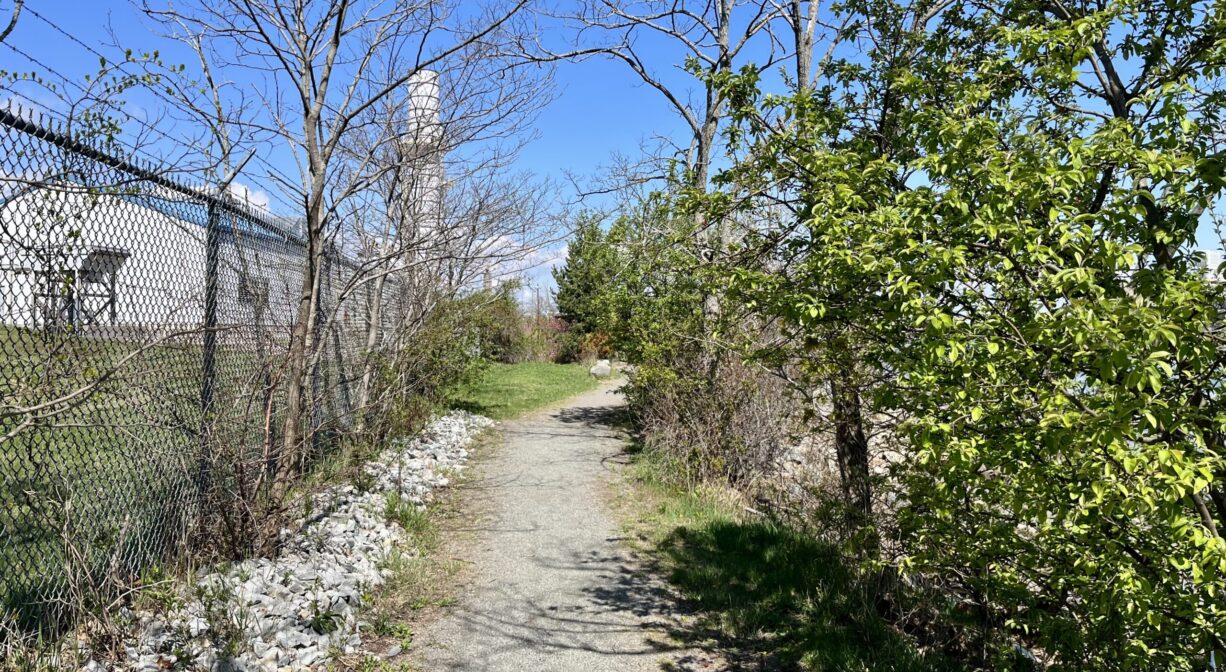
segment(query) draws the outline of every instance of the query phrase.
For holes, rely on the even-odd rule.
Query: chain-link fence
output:
[[[19,114],[0,112],[0,477],[0,604],[23,625],[43,624],[79,603],[99,576],[132,578],[182,549],[207,500],[202,494],[224,477],[228,489],[256,488],[282,429],[286,353],[301,297],[306,252],[298,226],[168,179],[154,167],[137,165]],[[326,259],[317,341],[321,348],[312,368],[308,422],[324,439],[353,422],[356,386],[366,341],[370,294],[352,289],[356,263],[333,254]],[[211,473],[218,450],[245,457],[226,475]]]

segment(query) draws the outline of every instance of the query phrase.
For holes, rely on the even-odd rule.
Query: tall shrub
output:
[[[1223,8],[1212,2],[1141,1],[938,5],[939,19],[871,77],[897,103],[880,125],[912,143],[903,149],[852,132],[834,84],[789,101],[770,123],[751,99],[741,115],[754,140],[737,180],[761,173],[790,176],[799,203],[797,230],[750,240],[782,262],[730,269],[731,283],[765,313],[781,319],[803,347],[827,354],[832,315],[852,324],[862,359],[881,377],[873,387],[876,407],[897,418],[910,447],[900,467],[907,568],[926,573],[958,591],[983,624],[1021,640],[1058,669],[1199,669],[1226,638],[1226,432],[1221,383],[1223,285],[1207,277],[1195,252],[1197,227],[1221,202],[1224,163],[1217,144],[1222,108]],[[870,18],[876,8],[848,8]]]

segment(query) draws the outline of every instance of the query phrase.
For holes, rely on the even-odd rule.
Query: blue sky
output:
[[[634,152],[642,139],[653,133],[675,133],[683,128],[658,93],[642,85],[625,67],[607,60],[593,58],[581,63],[560,65],[556,72],[556,99],[544,110],[531,129],[537,137],[523,152],[517,167],[560,178],[566,171],[590,175],[616,151]],[[120,42],[138,52],[159,49],[165,62],[194,66],[194,56],[156,34],[156,28],[126,0],[98,0],[87,2],[60,0],[27,0],[27,6],[67,33],[106,55],[114,54],[108,29],[114,31]],[[42,62],[47,68],[0,44],[0,68],[12,71],[51,70],[78,81],[98,70],[98,57],[28,11],[6,43]],[[29,94],[28,88],[23,96],[44,107],[55,106],[47,98]],[[0,10],[6,13],[11,1],[0,0]],[[288,174],[293,165],[283,165]],[[676,78],[689,76],[677,71]],[[672,58],[661,51],[658,56]]]
[[[542,111],[529,130],[535,138],[523,150],[514,168],[554,179],[560,201],[573,203],[577,198],[570,177],[576,175],[582,184],[597,176],[615,153],[634,154],[642,142],[656,135],[685,135],[681,121],[658,93],[642,84],[623,64],[593,57],[581,63],[562,63],[556,67],[554,101]],[[120,52],[110,45],[116,41],[138,53],[159,50],[164,63],[195,66],[195,56],[180,45],[159,35],[159,29],[128,0],[98,0],[87,2],[64,0],[27,0],[27,8],[13,34],[0,47],[0,69],[20,72],[35,71],[56,82],[61,77],[78,83],[99,70],[98,52],[112,58]],[[643,43],[644,53],[661,64],[661,76],[677,84],[693,80],[678,67],[682,56],[656,45]],[[56,112],[63,105],[36,88],[20,85],[0,97]],[[254,162],[240,179],[258,203],[276,188],[259,177],[268,171]],[[272,150],[260,156],[288,176],[298,174],[290,157]],[[133,112],[157,118],[160,100],[136,97]],[[164,141],[144,146],[144,155],[155,159],[169,151]],[[284,211],[292,207],[274,194],[269,204],[274,211]],[[539,268],[531,274],[533,281],[549,284],[548,272]],[[544,34],[543,39],[560,49],[559,34]],[[12,1],[0,0],[0,11],[5,17]],[[175,136],[177,130],[160,123],[159,130]],[[71,92],[75,85],[59,83]],[[129,124],[134,131],[140,130],[138,124]]]
[[[544,109],[531,128],[535,139],[522,151],[515,168],[554,178],[562,201],[574,201],[575,194],[566,176],[571,173],[587,180],[596,177],[616,152],[634,156],[642,143],[660,134],[684,139],[686,132],[681,120],[658,93],[645,85],[622,64],[605,59],[592,58],[580,63],[561,63],[557,68],[553,103]],[[90,50],[113,54],[111,30],[120,43],[138,52],[160,50],[166,63],[184,63],[194,67],[194,56],[175,43],[160,37],[155,26],[128,0],[27,0],[27,9],[13,34],[0,47],[0,69],[23,72],[29,70],[48,73],[54,81],[57,73],[77,82],[98,70],[98,56]],[[662,41],[640,41],[644,56],[658,64],[657,72],[674,86],[694,81],[678,67],[684,55]],[[275,189],[259,177],[266,170],[256,165],[242,179],[258,197]],[[293,163],[274,149],[261,158],[288,175],[296,175]],[[45,107],[57,106],[51,99],[25,88],[21,96]],[[565,36],[551,32],[541,37],[551,47],[562,48]],[[1201,242],[1207,246],[1218,247],[1206,227],[1202,227]],[[158,100],[136,101],[149,106],[149,115],[156,116]],[[272,198],[271,209],[285,212],[291,207]],[[531,279],[548,283],[547,273],[537,269]],[[0,0],[0,15],[6,16],[12,0]],[[777,81],[777,75],[768,72],[767,81]],[[160,147],[154,146],[148,154],[156,155]],[[41,62],[32,64],[26,54]],[[175,129],[161,129],[174,135]]]

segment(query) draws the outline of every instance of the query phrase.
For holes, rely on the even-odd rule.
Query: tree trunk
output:
[[[796,88],[798,92],[803,92],[809,88],[813,47],[815,14],[816,6],[811,4],[809,17],[802,8],[803,0],[792,0],[789,19],[793,33],[795,53],[796,81]]]
[[[382,302],[386,274],[382,273],[374,280],[371,301],[368,312],[367,336],[364,355],[364,368],[358,403],[359,421],[359,429],[363,431],[367,428],[371,414],[369,407],[371,399],[371,390],[374,382],[375,366],[375,356],[382,333]]]
[[[309,436],[303,431],[307,404],[309,363],[316,349],[315,345],[324,259],[323,166],[317,155],[315,144],[308,140],[308,155],[312,157],[310,175],[311,182],[306,210],[307,256],[296,318],[287,356],[287,382],[286,411],[282,441],[276,452],[274,473],[270,488],[268,504],[268,519],[265,525],[264,552],[273,550],[269,545],[274,544],[281,505],[292,483],[301,450]],[[311,128],[311,120],[307,121],[307,128]]]
[[[835,426],[835,448],[840,474],[840,480],[845,504],[864,515],[866,521],[872,513],[868,444],[863,428],[862,409],[859,391],[855,383],[855,369],[845,358],[829,381],[832,410],[832,419]]]

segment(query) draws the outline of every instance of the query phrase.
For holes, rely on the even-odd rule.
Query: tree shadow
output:
[[[633,427],[633,421],[627,408],[623,403],[598,406],[574,406],[560,409],[553,414],[559,421],[568,424],[577,424],[592,428],[615,429],[629,432]]]
[[[879,616],[874,604],[874,591],[859,578],[833,546],[768,521],[741,522],[717,521],[693,527],[677,528],[660,543],[659,550],[671,582],[698,611],[696,626],[683,634],[694,646],[715,644],[723,656],[744,665],[741,669],[841,671],[858,670],[887,670],[899,672],[930,672],[967,669],[956,661],[935,651],[924,651]],[[688,669],[683,663],[667,669]]]
[[[454,410],[458,410],[479,415],[489,415],[493,412],[492,408],[478,402],[474,401],[453,398],[448,400],[447,406]]]

